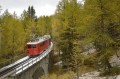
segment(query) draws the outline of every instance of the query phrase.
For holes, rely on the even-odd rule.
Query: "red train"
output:
[[[31,41],[27,43],[27,52],[28,56],[36,56],[40,54],[49,47],[51,43],[51,39],[50,35],[44,35],[43,37],[39,37],[34,40]]]

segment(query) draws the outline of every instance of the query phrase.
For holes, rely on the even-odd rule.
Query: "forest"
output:
[[[120,67],[116,66],[113,66],[110,62],[110,60],[111,56],[116,55],[119,59],[120,53],[120,4],[120,0],[84,0],[84,5],[76,1],[78,0],[60,0],[59,4],[56,6],[57,8],[54,14],[55,15],[47,16],[41,16],[37,17],[35,13],[36,13],[34,7],[32,6],[28,6],[28,10],[24,10],[20,17],[17,17],[16,13],[14,11],[14,14],[10,14],[8,10],[7,10],[1,15],[0,16],[0,47],[0,64],[22,54],[25,54],[26,43],[32,38],[32,36],[36,34],[40,36],[47,34],[48,34],[52,36],[52,41],[54,44],[54,46],[53,53],[56,52],[59,54],[57,56],[51,59],[53,63],[54,62],[62,61],[62,68],[60,67],[58,68],[59,72],[56,73],[60,73],[59,74],[63,72],[72,71],[79,75],[79,73],[84,73],[81,71],[85,69],[88,70],[99,70],[101,71],[101,75],[116,75],[120,74]],[[95,51],[86,55],[85,56],[84,52],[88,52],[90,49],[94,49]],[[2,9],[2,5],[0,8]],[[51,69],[54,70],[56,69]]]

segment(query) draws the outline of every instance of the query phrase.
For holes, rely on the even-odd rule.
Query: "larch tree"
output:
[[[20,21],[18,20],[15,13],[12,15],[6,10],[3,14],[1,18],[2,19],[2,23],[1,26],[3,30],[2,33],[2,49],[3,55],[5,58],[9,58],[10,56],[10,58],[15,56],[21,52],[23,52],[23,49],[22,49],[24,42],[25,41],[20,39],[25,37],[21,37],[24,36],[23,33],[24,32]]]
[[[86,22],[88,36],[91,40],[92,38],[91,42],[93,42],[96,48],[97,52],[98,61],[102,63],[102,65],[104,65],[106,69],[110,69],[112,67],[110,63],[109,64],[109,60],[110,56],[114,54],[115,53],[115,49],[114,47],[116,46],[117,42],[118,41],[114,40],[114,38],[111,32],[112,32],[116,29],[112,29],[112,27],[118,26],[117,27],[120,25],[113,24],[113,21],[116,21],[114,20],[112,20],[112,15],[115,19],[116,15],[112,13],[112,9],[111,11],[109,10],[113,8],[111,6],[111,5],[114,1],[112,2],[108,0],[104,1],[106,0],[86,0],[84,6],[85,11],[86,15]]]
[[[1,50],[2,48],[1,53],[2,51],[5,57],[9,52],[10,54],[11,47],[10,49],[11,44],[10,35],[11,37],[10,33],[11,35],[11,30],[10,29],[11,23],[10,22],[12,18],[12,14],[11,16],[10,14],[7,9],[2,16],[1,19],[2,19],[2,23],[1,26],[3,30],[2,33],[1,42],[2,40],[1,46]],[[6,44],[6,45],[5,46],[5,44]]]
[[[51,30],[52,32],[51,25],[51,18],[48,16],[42,16],[38,18],[37,29],[37,33],[40,35],[50,34],[51,36]]]
[[[81,57],[80,52],[81,54],[80,43],[80,33],[78,29],[80,29],[81,23],[79,20],[81,19],[80,16],[80,10],[82,10],[82,9],[81,5],[77,3],[77,0],[61,0],[61,2],[59,2],[54,18],[56,18],[55,20],[57,19],[58,24],[59,25],[54,28],[58,28],[54,30],[58,30],[57,29],[59,30],[57,31],[59,35],[60,40],[57,42],[59,42],[58,46],[59,44],[60,50],[61,50],[63,54],[62,53],[62,58],[63,66],[66,67],[68,68],[66,69],[71,69],[75,71],[77,71],[77,70],[81,63]]]

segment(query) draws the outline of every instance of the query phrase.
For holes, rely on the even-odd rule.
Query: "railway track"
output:
[[[17,67],[18,67],[22,64],[29,60],[30,58],[27,56],[19,60],[14,63],[4,67],[0,69],[0,79],[1,79],[13,73],[14,73],[14,69]]]
[[[14,63],[4,67],[0,69],[0,79],[2,79],[8,76],[16,76],[14,75],[19,74],[23,71],[30,67],[34,64],[38,62],[48,55],[51,50],[52,50],[52,47],[53,45],[51,41],[51,46],[46,50],[42,52],[39,56],[35,57],[32,58],[32,57],[27,56],[19,60]]]

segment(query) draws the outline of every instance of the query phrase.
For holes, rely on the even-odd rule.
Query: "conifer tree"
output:
[[[114,12],[112,9],[113,5],[111,8],[111,4],[113,3],[114,5],[114,1],[112,2],[111,1],[107,0],[106,1],[102,0],[86,0],[85,3],[85,9],[87,17],[86,20],[88,24],[87,28],[88,27],[87,31],[88,29],[88,35],[90,36],[90,40],[92,37],[92,42],[94,42],[94,44],[98,53],[97,56],[100,63],[101,61],[102,65],[104,65],[106,69],[110,69],[112,67],[110,63],[109,64],[109,60],[110,56],[114,54],[116,49],[115,48],[116,44],[118,44],[116,39],[115,41],[115,37],[111,37],[114,36],[118,35],[117,34],[117,30],[115,31],[116,26],[118,29],[119,24],[115,25],[117,24],[113,24],[115,23],[115,20],[113,20],[113,16],[115,19],[116,15],[117,14],[112,13]],[[112,35],[115,34],[116,34],[116,35]],[[114,27],[114,31],[113,29]],[[116,21],[117,23],[117,20]]]
[[[35,10],[33,6],[29,6],[28,9],[28,14],[29,18],[34,20],[36,16],[35,15]]]
[[[81,23],[77,21],[80,20],[79,14],[81,7],[77,2],[76,0],[62,0],[58,5],[58,7],[56,13],[56,17],[58,20],[60,24],[58,28],[62,27],[60,28],[63,30],[59,30],[60,33],[59,34],[60,42],[59,40],[60,50],[63,52],[62,57],[63,65],[67,67],[69,70],[69,68],[74,70],[74,69],[78,67],[79,66],[75,67],[74,65],[78,65],[73,62],[77,60],[76,59],[74,56],[76,56],[77,53],[77,57],[78,55],[79,57],[76,58],[80,59],[76,61],[79,62],[81,61],[80,56],[80,54],[81,52],[79,44],[76,45],[75,43],[77,42],[78,44],[80,37],[80,35],[78,29],[80,26],[79,24]],[[75,51],[76,49],[76,52]]]
[[[3,30],[2,32],[2,36],[1,41],[2,39],[2,44],[1,49],[3,50],[1,50],[3,57],[8,59],[9,58],[16,56],[16,55],[20,53],[17,52],[23,52],[24,48],[23,50],[24,44],[24,40],[22,40],[20,39],[25,37],[24,36],[23,32],[24,32],[20,21],[18,20],[16,14],[15,13],[12,15],[6,10],[2,16],[1,18],[2,22],[1,26]]]

